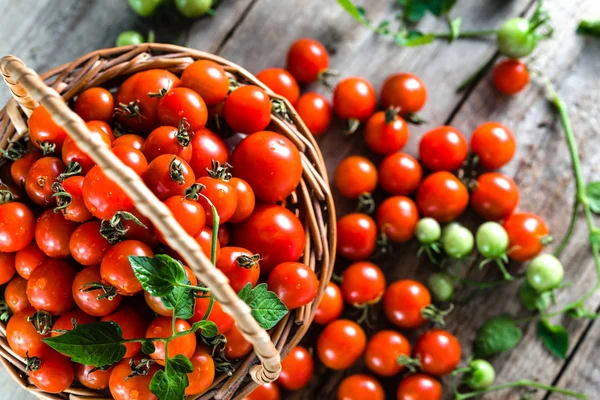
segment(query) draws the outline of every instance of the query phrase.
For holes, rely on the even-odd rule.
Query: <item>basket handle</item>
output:
[[[233,316],[243,336],[252,344],[261,364],[253,366],[250,371],[252,379],[259,384],[272,382],[278,377],[281,370],[280,355],[267,332],[260,327],[252,315],[249,306],[241,300],[230,286],[226,277],[220,270],[214,267],[197,242],[187,234],[174,218],[168,208],[149,190],[141,179],[134,171],[123,164],[103,141],[92,135],[83,120],[69,108],[58,93],[43,82],[37,73],[27,67],[19,58],[9,55],[0,59],[0,70],[15,99],[27,114],[40,103],[49,111],[55,123],[63,127],[80,148],[92,158],[103,170],[107,177],[117,183],[133,201],[140,212],[151,220],[155,227],[159,229],[169,245],[183,257],[187,264],[212,291],[216,300],[220,302],[224,310]]]

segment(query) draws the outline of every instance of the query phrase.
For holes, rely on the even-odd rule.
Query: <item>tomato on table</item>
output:
[[[340,384],[337,391],[337,400],[362,400],[366,399],[373,400],[385,400],[385,395],[384,390],[380,383],[375,379],[367,375],[359,374],[351,375],[345,378]]]
[[[365,143],[370,150],[378,154],[391,154],[400,151],[407,143],[409,136],[408,126],[405,120],[399,116],[396,110],[392,108],[385,111],[380,111],[375,113],[368,119],[364,129],[364,137]]]
[[[463,134],[455,128],[448,126],[441,126],[426,133],[421,139],[419,145],[419,156],[424,166],[433,171],[454,171],[461,167],[466,159],[468,152],[468,144]]]
[[[218,64],[209,60],[198,60],[186,67],[181,76],[182,86],[192,89],[200,95],[207,105],[211,106],[222,102],[226,97],[229,91],[230,83],[224,69]]]
[[[461,346],[457,339],[447,331],[439,329],[432,329],[422,335],[417,341],[414,347],[414,357],[419,359],[422,371],[429,373],[435,376],[442,376],[450,374],[458,365],[460,361],[461,351]]]
[[[383,298],[383,307],[387,319],[395,325],[403,329],[413,329],[422,325],[427,321],[422,313],[424,309],[431,304],[431,296],[429,290],[422,284],[414,280],[404,279],[392,283],[387,289]]]
[[[369,257],[375,251],[377,235],[377,228],[375,223],[372,218],[365,214],[359,213],[352,213],[344,216],[337,221],[337,252],[343,257],[353,261],[363,260]]]
[[[359,325],[352,321],[344,319],[340,319],[333,322],[326,326],[319,336],[317,342],[317,354],[321,362],[327,367],[336,370],[343,370],[352,366],[363,353],[366,346],[366,336],[364,331]]]
[[[378,174],[375,165],[365,157],[356,155],[350,156],[341,161],[336,168],[334,176],[334,182],[336,188],[342,196],[353,199],[357,198],[363,194],[370,194],[376,189],[378,180]]]
[[[295,346],[283,360],[281,365],[282,369],[279,378],[275,381],[285,389],[292,391],[299,390],[306,386],[312,377],[314,370],[314,362],[312,356],[305,347],[299,346]]]
[[[286,65],[287,70],[301,83],[310,83],[315,82],[320,79],[329,66],[329,53],[321,43],[316,40],[308,38],[297,39],[291,46],[287,54]]]
[[[330,281],[326,287],[320,302],[315,312],[313,322],[320,325],[325,325],[339,318],[343,311],[344,307],[344,302],[341,291],[337,284]]]
[[[352,264],[345,269],[342,275],[341,290],[344,300],[348,303],[355,306],[360,307],[373,304],[379,302],[385,291],[386,281],[384,274],[380,267],[370,262],[364,261],[360,261]]]
[[[502,61],[494,67],[492,74],[492,78],[494,85],[499,92],[506,95],[513,95],[520,92],[528,85],[530,80],[528,68],[522,61],[515,59],[507,59]]]
[[[495,221],[504,219],[510,216],[516,208],[519,201],[519,191],[517,185],[512,179],[505,175],[500,173],[491,172],[480,175],[477,180],[475,188],[471,195],[471,205],[477,214],[487,220]]]
[[[415,229],[419,219],[419,214],[416,206],[410,198],[403,196],[393,196],[384,200],[377,209],[376,218],[379,229],[391,242],[403,243],[408,241],[414,237]]]
[[[323,96],[317,93],[309,92],[300,96],[294,106],[298,114],[309,130],[314,136],[320,136],[327,132],[330,125],[333,113],[332,107],[328,100]]]
[[[420,373],[414,373],[402,379],[397,389],[397,400],[413,400],[417,399],[422,400],[441,400],[443,391],[440,382],[434,378],[426,374]]]
[[[394,107],[398,107],[402,116],[408,113],[416,113],[422,109],[426,102],[427,98],[427,90],[422,80],[416,75],[409,73],[398,73],[387,78],[382,87],[381,92],[381,99],[382,103],[385,108]]]
[[[95,120],[107,122],[111,122],[114,111],[114,99],[112,94],[106,89],[99,87],[92,87],[79,94],[74,105],[74,110],[85,122]]]
[[[282,68],[268,68],[258,73],[256,77],[270,89],[277,94],[287,99],[292,105],[296,103],[300,94],[300,90],[297,81],[291,73]]]
[[[542,251],[544,246],[550,238],[550,233],[546,224],[542,218],[536,214],[525,212],[519,212],[511,215],[502,223],[509,237],[509,247],[507,253],[511,259],[521,262],[529,260],[536,256]]]
[[[486,122],[476,128],[472,134],[470,143],[471,149],[478,157],[478,161],[484,168],[493,170],[501,167],[508,163],[513,157],[516,150],[516,141],[514,135],[511,130],[504,125],[497,122]]]
[[[376,106],[376,95],[372,84],[364,78],[360,77],[348,77],[340,81],[335,87],[333,97],[333,106],[336,114],[341,120],[360,121],[364,121],[372,115]]]
[[[468,204],[469,198],[468,190],[460,180],[450,173],[445,171],[440,171],[432,174],[425,178],[419,187],[417,192],[416,201],[418,207],[423,217],[431,217],[435,219],[439,222],[450,222],[457,218],[464,211]]]

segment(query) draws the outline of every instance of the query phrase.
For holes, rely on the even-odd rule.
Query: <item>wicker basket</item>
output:
[[[148,217],[167,239],[170,246],[181,254],[200,280],[213,290],[215,297],[234,318],[243,334],[254,346],[255,352],[238,362],[232,376],[218,375],[210,389],[202,395],[192,397],[203,399],[221,399],[242,398],[259,384],[273,381],[280,373],[280,355],[285,356],[304,336],[312,320],[315,309],[314,304],[319,301],[332,272],[335,253],[335,213],[323,158],[312,136],[287,100],[273,93],[246,70],[226,60],[210,54],[178,46],[162,44],[144,44],[140,45],[94,51],[76,60],[47,72],[40,77],[15,57],[7,56],[0,61],[0,70],[14,97],[0,113],[0,147],[4,149],[27,132],[26,118],[40,103],[48,109],[57,123],[65,128],[81,149],[88,153],[97,164],[131,196],[140,212]],[[168,210],[149,190],[135,173],[121,163],[105,145],[94,141],[84,123],[65,103],[87,88],[95,86],[116,87],[123,79],[136,72],[154,68],[165,68],[178,75],[190,64],[197,59],[208,59],[222,65],[230,77],[244,84],[253,84],[262,87],[272,98],[283,101],[288,110],[289,120],[276,114],[272,115],[270,129],[286,135],[301,151],[304,174],[297,191],[290,196],[289,205],[303,218],[306,229],[306,246],[303,261],[317,272],[320,277],[319,292],[314,302],[291,312],[267,334],[254,320],[248,307],[237,296],[222,273],[212,265],[194,240],[183,232]],[[55,395],[44,393],[28,382],[24,359],[14,354],[7,343],[5,325],[0,323],[0,359],[15,381],[41,399],[108,399],[107,392],[93,391],[76,384],[63,394]]]

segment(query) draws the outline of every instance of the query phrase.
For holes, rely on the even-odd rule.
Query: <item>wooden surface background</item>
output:
[[[219,54],[255,72],[267,67],[284,65],[286,51],[290,43],[299,37],[310,36],[322,41],[330,49],[332,67],[347,75],[360,75],[372,80],[378,91],[386,75],[407,70],[420,75],[428,87],[429,100],[421,115],[429,122],[419,127],[412,127],[408,151],[414,154],[420,135],[436,125],[453,124],[468,136],[476,126],[488,120],[496,120],[510,126],[518,140],[518,155],[503,171],[514,177],[521,190],[520,210],[539,213],[545,218],[556,238],[561,238],[567,227],[574,191],[569,157],[558,119],[544,99],[544,91],[534,84],[516,97],[504,97],[495,92],[488,76],[467,93],[456,94],[454,88],[472,71],[495,55],[493,42],[486,40],[462,40],[451,44],[441,41],[425,47],[401,49],[386,39],[377,37],[356,23],[332,0],[224,0],[217,11],[217,17],[192,21],[166,17],[157,33],[157,41],[172,42]],[[147,30],[146,24],[129,10],[125,0],[0,0],[0,55],[15,54],[39,72],[69,61],[91,50],[112,46],[119,32],[128,29]],[[556,31],[553,39],[540,45],[530,64],[548,75],[568,104],[587,179],[599,180],[600,171],[600,40],[574,35],[578,20],[600,16],[600,2],[596,0],[548,0],[546,5],[552,15]],[[582,391],[592,399],[600,399],[600,321],[564,319],[572,338],[567,360],[554,359],[535,339],[535,324],[524,326],[525,336],[516,349],[493,360],[499,383],[521,378],[529,378]],[[467,358],[475,331],[486,317],[503,313],[522,314],[516,295],[518,285],[514,284],[491,290],[455,310],[448,320],[448,328],[460,338]],[[452,15],[463,17],[463,29],[497,27],[506,17],[532,13],[534,0],[460,0]],[[558,293],[557,300],[561,305],[577,297],[593,284],[596,278],[587,243],[585,226],[581,223],[562,258],[571,287]],[[330,172],[346,156],[364,151],[360,134],[352,138],[343,137],[338,126],[320,141]],[[415,257],[415,246],[396,248],[396,258],[384,264],[390,280],[406,277],[426,278],[430,268]],[[311,392],[293,396],[297,398],[333,398],[330,391],[341,376],[319,373],[322,379],[311,384]],[[361,0],[373,21],[394,17],[393,0]],[[32,398],[0,371],[0,398],[18,400]],[[442,21],[427,18],[420,25],[421,30],[442,31],[447,28]],[[523,392],[513,391],[487,396],[496,399],[518,399]],[[498,279],[497,271],[487,268],[478,278],[489,280]],[[588,308],[600,310],[600,293],[589,299]],[[557,399],[562,397],[539,391],[531,396],[537,399]],[[352,204],[338,201],[339,214],[349,210]],[[8,89],[1,89],[0,97],[3,104],[8,98]],[[463,221],[474,226],[477,220],[467,215]],[[394,388],[397,380],[386,382],[386,387]]]

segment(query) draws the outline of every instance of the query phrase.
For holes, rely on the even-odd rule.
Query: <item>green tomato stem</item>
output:
[[[578,200],[578,196],[575,196],[574,203],[572,209],[569,226],[565,235],[559,244],[557,248],[554,253],[555,257],[559,258],[571,238],[575,228],[577,220],[578,212],[580,204]]]
[[[550,391],[581,399],[585,399],[589,398],[585,394],[553,386],[547,385],[534,381],[526,379],[522,379],[512,382],[503,384],[493,385],[485,389],[466,393],[455,393],[455,400],[463,400],[479,396],[486,393],[517,387],[530,387]]]
[[[476,38],[480,37],[496,35],[499,31],[496,29],[488,29],[490,30],[485,30],[463,31],[459,32],[459,35],[454,39],[458,39],[465,38],[463,39],[472,38]],[[430,33],[436,39],[443,39],[448,40],[452,34],[444,32],[445,33]]]

